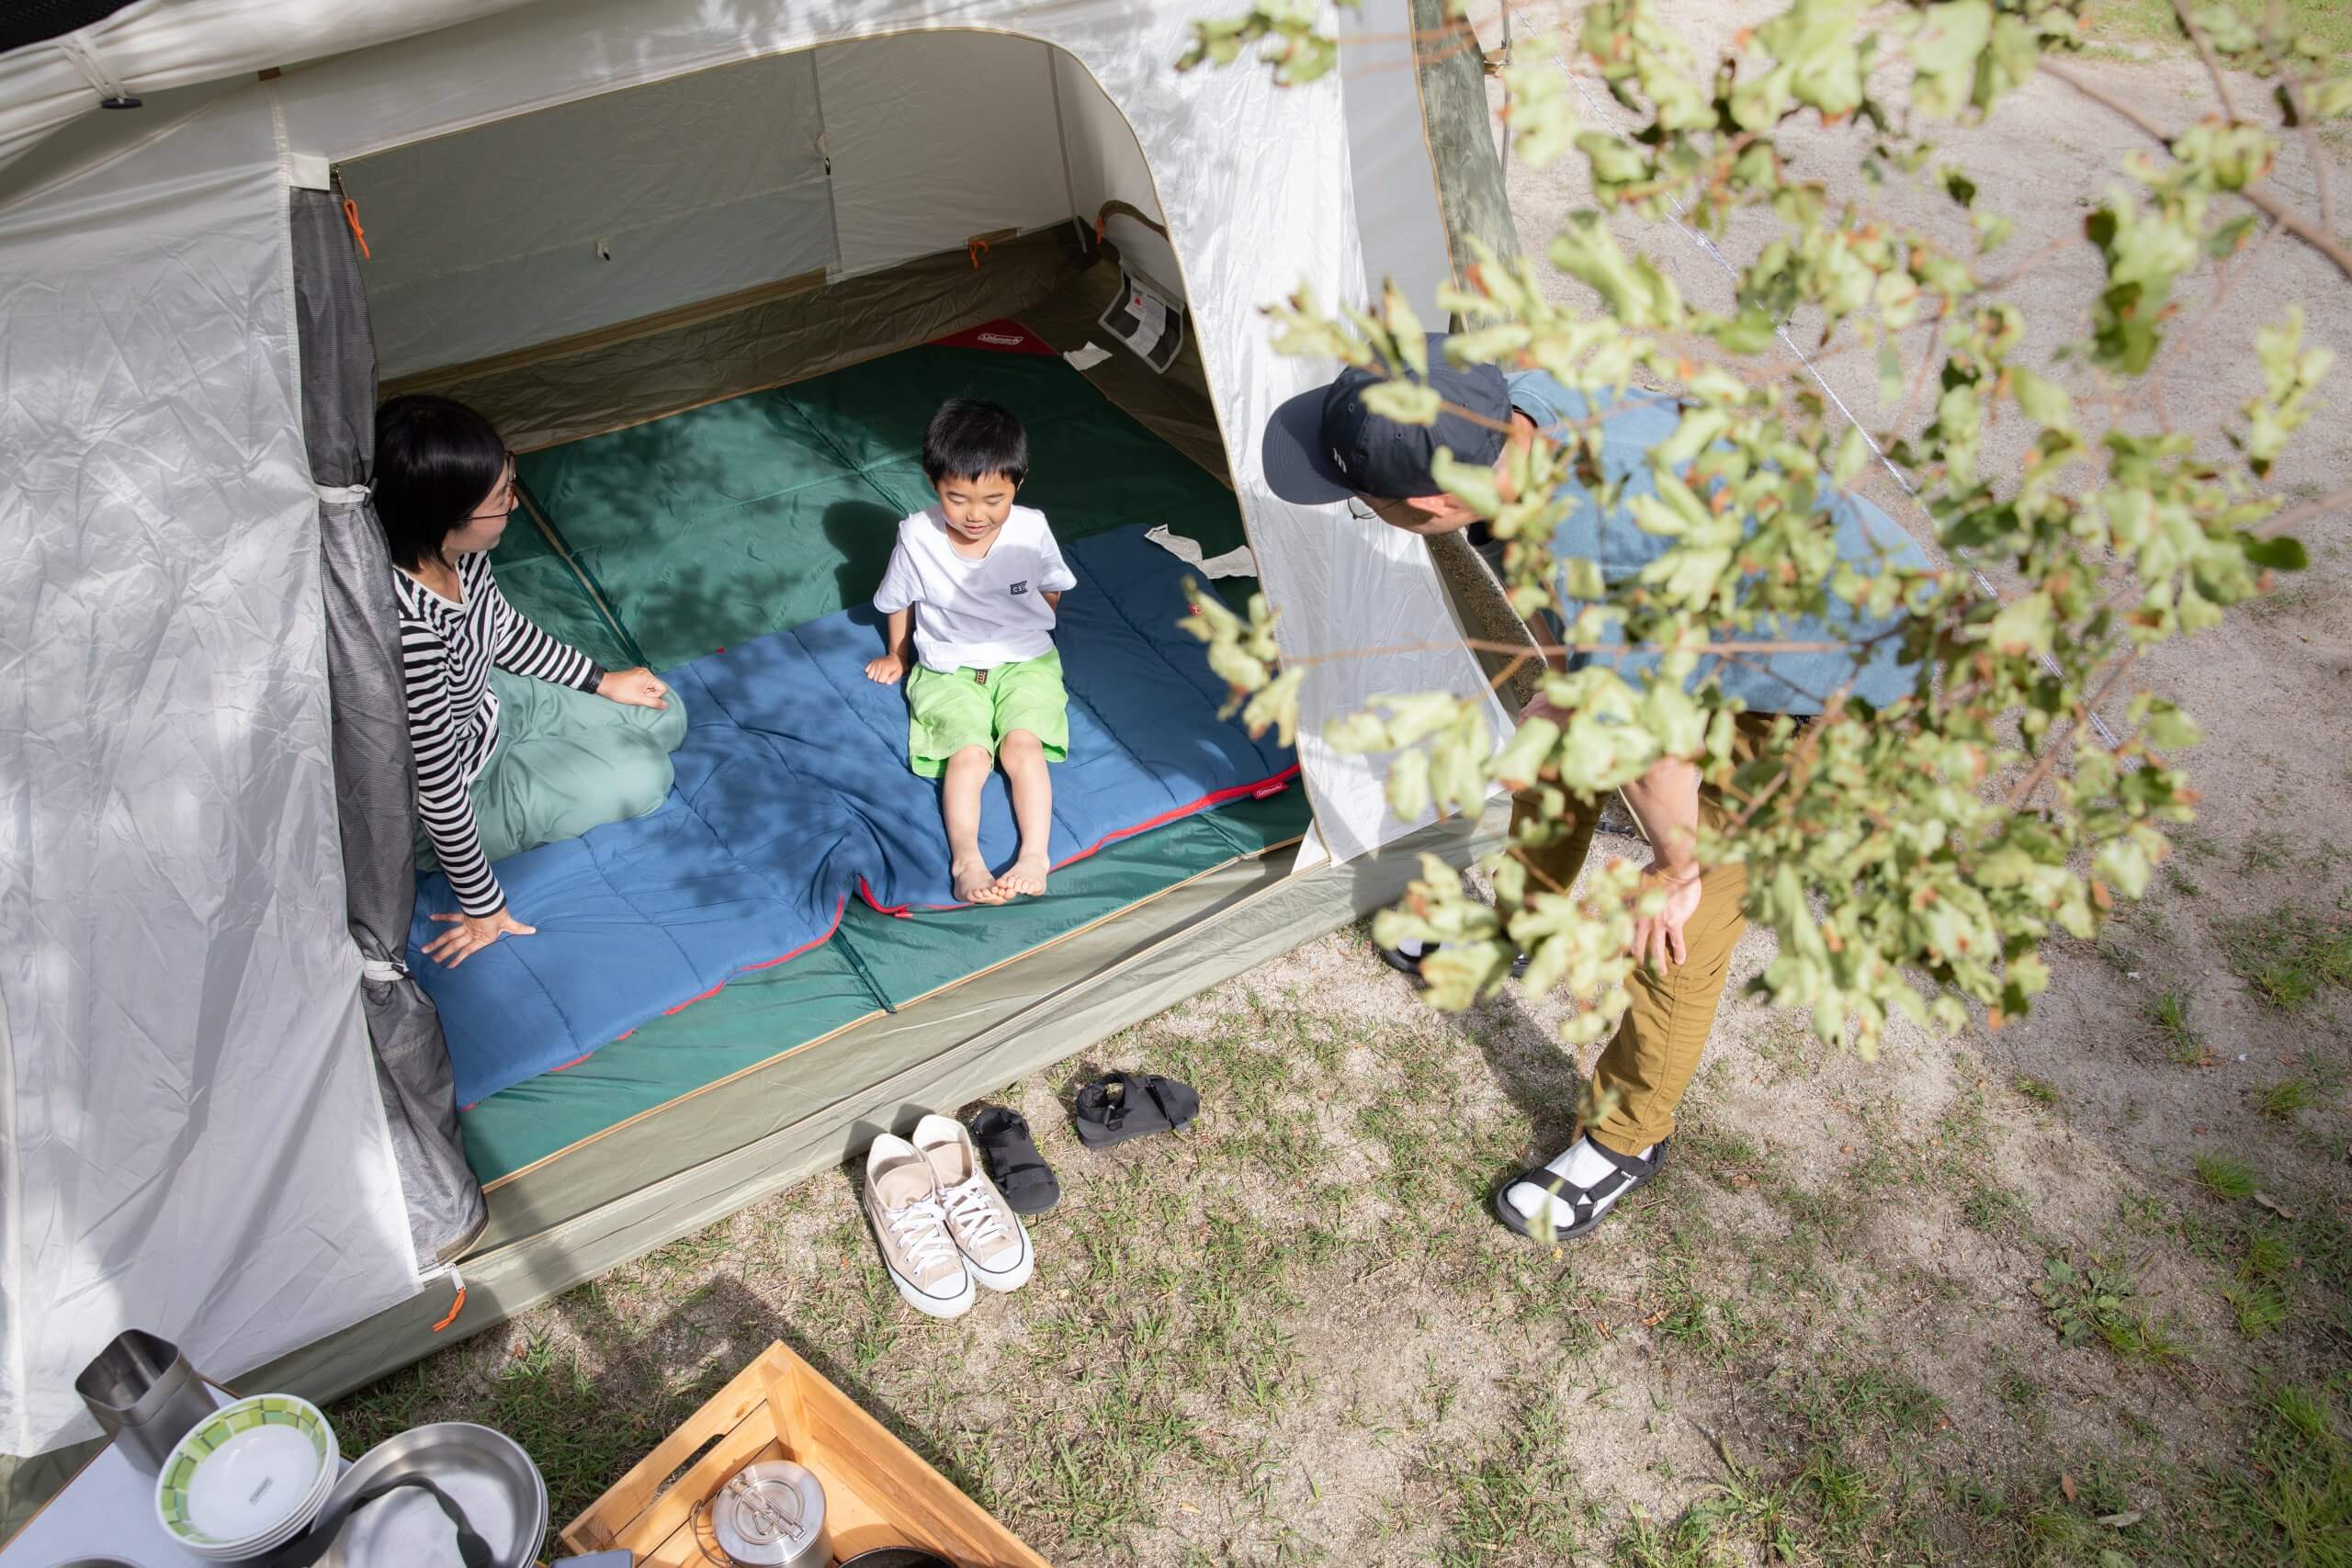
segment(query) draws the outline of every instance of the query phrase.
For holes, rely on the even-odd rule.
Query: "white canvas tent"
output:
[[[838,1158],[876,1122],[1003,1083],[1393,896],[1421,846],[1465,854],[1469,829],[1394,820],[1372,770],[1319,744],[1320,724],[1375,691],[1482,686],[1419,543],[1276,501],[1257,482],[1258,433],[1274,405],[1331,368],[1275,356],[1261,310],[1306,282],[1325,300],[1363,297],[1369,276],[1396,275],[1427,301],[1448,263],[1399,0],[1354,14],[1350,81],[1283,91],[1260,68],[1175,73],[1192,18],[1231,10],[1226,0],[589,0],[144,1],[0,56],[0,1450],[30,1456],[89,1436],[73,1376],[123,1325],[175,1337],[205,1370],[334,1393],[425,1351],[452,1295],[443,1265],[463,1251],[474,1329]],[[399,971],[407,824],[398,710],[368,671],[380,660],[381,554],[368,557],[364,429],[375,379],[525,362],[549,342],[647,341],[626,323],[666,321],[732,348],[660,359],[668,407],[779,378],[777,355],[843,355],[865,325],[910,342],[998,314],[1021,270],[964,267],[973,235],[1082,236],[1114,201],[1103,237],[1189,308],[1200,434],[1229,474],[1291,653],[1428,642],[1431,651],[1319,665],[1307,686],[1301,753],[1316,825],[1295,852],[1227,868],[861,1031],[855,1053],[744,1076],[724,1106],[618,1130],[597,1154],[481,1195],[458,1159],[433,1014]],[[342,167],[368,170],[368,225],[404,239],[361,287],[331,181]],[[835,338],[765,336],[783,284]],[[558,427],[580,410],[516,393],[515,417]],[[1182,398],[1131,361],[1112,364],[1143,397]]]

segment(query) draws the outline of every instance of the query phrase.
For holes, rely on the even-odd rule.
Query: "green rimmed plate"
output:
[[[312,1514],[331,1485],[338,1457],[334,1435],[323,1414],[304,1399],[287,1394],[261,1394],[237,1400],[189,1431],[169,1455],[157,1479],[156,1506],[159,1521],[175,1540],[208,1556],[227,1549],[270,1544]]]

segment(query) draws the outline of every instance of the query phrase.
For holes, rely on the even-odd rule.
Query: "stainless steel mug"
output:
[[[141,1330],[127,1330],[107,1346],[76,1378],[75,1388],[105,1430],[136,1468],[150,1474],[158,1473],[179,1439],[217,1408],[211,1392],[175,1345]]]

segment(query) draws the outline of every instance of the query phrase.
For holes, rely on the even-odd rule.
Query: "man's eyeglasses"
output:
[[[1419,520],[1408,503],[1399,500],[1371,500],[1358,495],[1350,497],[1346,503],[1351,515],[1361,521],[1407,525]]]

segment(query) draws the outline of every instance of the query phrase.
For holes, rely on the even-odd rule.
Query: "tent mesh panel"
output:
[[[0,7],[0,53],[70,33],[92,25],[128,5],[130,0],[17,0],[12,4]]]

